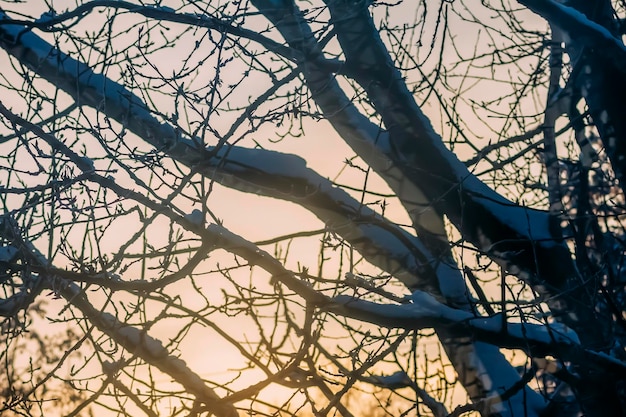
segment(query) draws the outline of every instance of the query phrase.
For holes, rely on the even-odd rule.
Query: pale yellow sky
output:
[[[228,229],[252,241],[262,240],[303,230],[321,229],[324,225],[307,211],[290,203],[246,194],[216,185],[207,201],[209,207]],[[344,160],[355,155],[325,122],[307,121],[305,125],[305,137],[289,138],[274,144],[275,134],[271,125],[266,125],[242,141],[243,146],[253,146],[252,138],[268,148],[299,155],[306,159],[308,166],[322,175],[357,188],[363,185],[364,174],[354,169],[345,168]],[[195,325],[176,352],[201,376],[222,383],[228,383],[235,375],[231,370],[245,365],[245,360],[229,345],[207,328]],[[294,240],[285,266],[293,270],[308,266],[312,274],[317,274],[319,236]],[[115,252],[123,236],[130,236],[138,230],[137,216],[132,216],[126,221],[121,221],[107,234],[101,244],[104,251]],[[253,340],[258,337],[257,329],[249,319],[241,318],[229,319],[223,318],[223,328],[234,336]],[[156,55],[153,62],[165,75],[177,68],[180,58],[186,55],[185,51],[168,49]],[[458,20],[454,22],[458,45],[470,52],[474,50],[476,36],[473,31],[474,26]],[[188,309],[203,303],[194,293],[187,280],[168,288],[170,295],[179,294]],[[216,273],[199,279],[209,299],[215,297],[216,303],[222,296],[218,289],[227,287]],[[178,331],[179,323],[174,319],[153,326],[151,335],[165,342]],[[410,220],[396,199],[388,198],[389,205],[385,212],[387,219],[406,226]],[[438,103],[432,99],[424,104],[424,111],[430,116],[434,126],[445,135],[445,129],[449,129],[442,120]],[[167,221],[157,222],[149,230],[151,243],[156,247],[167,245]],[[253,97],[269,87],[269,77],[249,78],[243,91]],[[199,270],[209,270],[219,264],[232,264],[232,255],[219,251],[211,255],[208,261],[202,264]],[[232,387],[239,389],[264,378],[259,372],[252,370],[233,383]],[[226,132],[237,113],[214,115],[215,128],[222,133]],[[395,23],[401,24],[413,18],[413,2],[404,2],[395,18]],[[368,189],[382,193],[389,193],[388,187],[372,172],[368,180]],[[324,271],[326,278],[336,278],[340,260],[336,257],[327,262]],[[155,94],[155,103],[164,114],[174,111],[172,101]],[[269,288],[268,275],[255,269],[253,279],[258,288]],[[198,85],[205,83],[212,77],[213,67],[207,63],[207,71],[200,73],[194,82]],[[34,16],[40,15],[43,2],[29,1],[27,10]],[[66,304],[61,300],[51,301],[49,307],[51,314],[60,312]],[[120,44],[133,44],[137,29],[133,28],[127,36],[116,40]],[[181,210],[188,213],[195,207],[186,199],[180,197],[177,201]],[[235,279],[243,282],[249,278],[249,268],[233,272]],[[138,263],[123,275],[123,279],[135,279],[139,271]],[[273,386],[267,395],[279,398],[287,394],[284,389]],[[225,73],[224,82],[237,81],[239,74],[229,66],[230,73]],[[188,50],[193,41],[183,38],[176,46]],[[59,10],[72,6],[72,2],[59,1],[54,3]],[[92,15],[83,24],[94,25],[102,16]],[[499,95],[498,90],[483,91],[483,99]],[[116,177],[123,185],[131,184],[126,175],[120,174]],[[131,302],[133,297],[116,294],[117,301]],[[134,20],[133,15],[121,19],[120,28]],[[488,139],[490,133],[482,127],[476,126],[477,131]],[[40,324],[50,331],[63,325]],[[103,295],[93,294],[89,297],[104,303]],[[360,265],[360,272],[373,272],[373,268]],[[167,384],[167,376],[156,376],[156,381]],[[5,10],[20,10],[21,5],[12,5]],[[139,245],[133,245],[128,252],[140,251]],[[83,231],[77,229],[74,238],[78,240]],[[99,151],[88,147],[88,156]],[[86,369],[85,373],[101,371],[98,369]],[[120,71],[111,68],[110,77]],[[468,96],[478,93],[474,90],[468,90]],[[14,105],[19,107],[24,104],[15,100]],[[367,200],[372,201],[378,198],[368,195]],[[62,44],[62,48],[73,48],[68,44]],[[238,100],[244,102],[248,98],[241,96]],[[264,247],[271,253],[273,247]],[[138,146],[148,147],[137,141]],[[156,309],[147,315],[158,313]],[[359,199],[359,193],[352,194]],[[429,41],[429,33],[424,36]]]

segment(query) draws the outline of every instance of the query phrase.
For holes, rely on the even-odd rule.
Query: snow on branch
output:
[[[200,377],[188,367],[185,361],[169,353],[159,340],[152,337],[144,330],[124,324],[108,313],[95,309],[78,286],[72,283],[65,283],[59,291],[62,296],[81,311],[99,330],[106,334],[132,354],[138,356],[147,363],[169,375],[200,401],[208,406],[219,417],[237,417],[238,413],[233,405],[222,401],[212,388],[208,387]]]
[[[392,224],[369,208],[363,207],[346,193],[307,167],[305,161],[297,157],[259,149],[254,150],[234,147],[199,148],[195,141],[181,136],[171,125],[160,121],[150,113],[143,100],[124,87],[65,54],[21,26],[0,24],[0,44],[23,63],[70,94],[80,103],[97,109],[126,127],[145,141],[179,161],[232,188],[296,202],[311,211],[352,244],[373,264],[398,277],[411,289],[432,284],[435,278],[434,268],[451,268],[436,261],[418,239]],[[83,171],[88,167],[79,164],[86,160],[70,152],[71,156]],[[463,295],[464,289],[458,287],[456,295]]]
[[[622,41],[611,33],[608,29],[586,17],[584,14],[573,8],[553,0],[518,0],[518,2],[526,6],[531,10],[544,18],[551,24],[560,27],[572,39],[590,48],[610,61],[614,62],[616,68],[621,68],[623,72],[626,67],[626,47]]]
[[[194,145],[190,140],[180,144],[182,140],[173,127],[161,124],[149,111],[141,99],[126,88],[100,74],[93,71],[91,67],[65,54],[23,26],[4,22],[0,27],[0,46],[36,73],[70,95],[79,105],[88,105],[140,133],[142,138],[158,149],[170,151],[180,158],[186,156],[185,151]],[[0,10],[0,19],[11,21],[5,13]],[[193,152],[197,158],[197,152]]]
[[[479,340],[503,347],[524,350],[530,355],[539,357],[552,356],[575,362],[583,360],[594,361],[597,366],[608,368],[617,373],[626,374],[626,364],[601,354],[583,349],[575,332],[561,324],[514,323],[507,322],[505,328],[500,314],[488,317],[478,317],[469,312],[451,308],[439,302],[429,294],[421,291],[415,291],[412,296],[412,303],[399,305],[381,304],[344,295],[333,297],[333,302],[344,306],[346,310],[345,315],[364,321],[391,328],[419,329],[428,328],[449,328],[472,336]]]
[[[339,71],[331,72],[312,58],[302,68],[303,75],[314,100],[323,112],[325,117],[342,138],[391,188],[405,207],[414,225],[420,232],[424,232],[446,241],[446,233],[441,215],[435,212],[430,202],[419,187],[407,180],[395,162],[387,131],[373,122],[358,110],[351,99],[344,92],[337,81],[335,73],[345,73],[345,66]],[[269,0],[253,0],[254,6],[263,12],[266,17],[275,24],[282,37],[294,48],[298,48],[308,57],[323,56],[323,52],[305,19],[294,4],[289,4],[288,9]]]
[[[339,41],[346,56],[347,75],[356,80],[368,94],[387,128],[389,138],[387,154],[406,179],[418,187],[437,211],[448,216],[465,235],[479,247],[486,248],[501,241],[485,226],[482,231],[483,237],[481,242],[479,230],[469,230],[463,222],[477,223],[471,216],[474,212],[462,203],[470,204],[481,212],[489,213],[492,220],[517,237],[538,240],[550,240],[552,236],[549,230],[547,212],[522,207],[506,199],[474,176],[452,151],[448,149],[416,102],[399,72],[395,67],[373,23],[368,10],[362,6],[356,12],[345,2],[337,1],[328,4],[334,19]],[[362,116],[359,124],[373,123]]]
[[[481,181],[447,148],[416,101],[382,41],[366,4],[337,0],[328,4],[339,42],[346,59],[346,73],[360,85],[381,117],[389,135],[392,161],[402,173],[405,181],[413,183],[440,215],[446,215],[462,234],[463,238],[471,242],[506,269],[509,273],[529,282],[535,290],[544,296],[554,316],[576,330],[591,345],[596,338],[593,305],[587,293],[578,284],[580,277],[568,247],[560,236],[552,232],[550,217],[547,212],[522,206],[508,200]]]
[[[338,1],[327,4],[334,17],[335,29],[347,59],[343,74],[355,79],[367,92],[383,119],[386,129],[374,123],[359,111],[342,89],[333,74],[311,62],[303,67],[303,74],[314,99],[334,128],[354,151],[370,165],[388,184],[405,206],[417,230],[437,237],[447,244],[447,239],[441,216],[447,215],[466,238],[506,267],[510,273],[526,278],[540,277],[555,283],[555,288],[562,284],[564,276],[575,275],[568,248],[564,245],[553,240],[550,230],[548,213],[523,207],[504,198],[469,172],[465,166],[444,144],[416,103],[386,51],[364,4],[360,4],[358,12],[349,4]],[[274,24],[288,44],[302,49],[308,55],[315,56],[322,53],[307,23],[299,13],[289,13],[268,0],[256,0],[252,2]],[[555,258],[563,259],[560,270],[555,272],[550,268]],[[546,292],[548,287],[539,288]]]
[[[438,401],[430,395],[423,389],[417,386],[413,380],[409,377],[405,371],[398,371],[390,375],[380,375],[365,377],[364,381],[376,386],[393,390],[406,387],[410,387],[414,389],[422,401],[433,413],[435,417],[444,417],[448,415],[447,409],[444,404]]]
[[[354,246],[368,261],[398,278],[410,289],[423,288],[439,293],[438,287],[448,286],[444,296],[462,302],[465,296],[465,285],[455,287],[455,283],[462,283],[460,272],[454,267],[435,258],[419,239],[389,221],[368,207],[361,204],[344,191],[306,166],[306,161],[296,156],[260,149],[251,149],[232,146],[223,148],[214,158],[201,164],[200,172],[228,187],[294,202],[313,213],[326,224],[329,229],[341,236]]]
[[[49,288],[79,310],[101,331],[109,336],[117,343],[133,354],[138,356],[147,363],[157,368],[170,376],[198,399],[205,404],[219,417],[237,417],[238,413],[232,404],[223,402],[217,394],[195,373],[189,368],[183,360],[170,354],[160,341],[148,335],[147,331],[123,324],[110,314],[97,309],[91,303],[82,289],[75,283],[43,272],[33,279],[40,280]],[[13,243],[15,247],[19,247],[20,255],[32,265],[45,269],[50,263],[40,251],[30,242],[22,239],[15,223],[8,215],[2,217],[2,227],[0,231],[0,237]]]

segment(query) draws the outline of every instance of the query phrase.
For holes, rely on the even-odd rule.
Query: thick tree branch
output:
[[[429,121],[418,106],[399,72],[394,66],[365,6],[355,7],[344,1],[328,2],[340,43],[345,54],[348,71],[369,95],[387,127],[397,163],[407,178],[420,187],[437,210],[450,218],[464,237],[492,256],[513,274],[528,280],[538,292],[546,296],[553,315],[581,334],[586,345],[595,346],[598,338],[592,324],[595,319],[592,303],[583,287],[567,246],[552,235],[548,214],[520,206],[505,199],[472,175],[453,153],[446,148],[439,135],[435,133]]]
[[[500,346],[518,349],[522,347],[530,356],[545,357],[557,352],[559,358],[577,363],[585,362],[621,376],[626,375],[626,364],[609,356],[585,349],[580,343],[576,334],[566,327],[553,325],[544,325],[528,323],[508,323],[503,329],[501,316],[477,317],[470,313],[448,307],[440,303],[427,293],[418,291],[413,294],[413,303],[400,305],[380,304],[347,296],[336,296],[332,302],[344,305],[346,309],[346,316],[373,323],[384,327],[412,329],[433,328],[454,328],[457,332],[469,334],[484,342],[496,344]]]
[[[598,55],[602,56],[607,60],[613,63],[615,67],[622,68],[622,72],[626,67],[626,48],[621,40],[614,35],[611,30],[601,24],[592,20],[580,11],[559,2],[552,0],[518,0],[519,3],[524,5],[534,12],[541,16],[551,24],[560,27],[568,36],[568,37],[583,46],[594,49]]]
[[[447,254],[448,244],[442,214],[434,210],[432,203],[415,181],[408,180],[398,163],[397,157],[391,146],[389,132],[374,124],[359,112],[340,87],[334,75],[315,65],[314,58],[301,67],[312,96],[326,117],[348,145],[382,177],[396,194],[409,213],[415,227],[428,248],[435,253]],[[491,395],[494,382],[499,385],[509,385],[520,378],[495,347],[482,344],[477,344],[466,338],[458,338],[443,329],[438,334],[458,374],[461,382],[473,400],[477,401]],[[309,27],[293,3],[288,0],[279,3],[262,0],[257,0],[252,3],[275,25],[285,40],[294,48],[301,48],[307,56],[314,57],[322,53]],[[466,293],[466,287],[462,277],[458,272],[450,275],[438,275],[441,292],[445,297],[450,290],[455,294]],[[530,389],[526,389],[508,403],[511,414],[527,408],[526,402],[533,403],[538,410],[544,402]]]
[[[620,38],[610,2],[606,0],[590,1],[570,1],[567,6],[552,0],[518,0],[523,4],[541,16],[553,26],[559,27],[567,36],[565,43],[573,67],[569,82],[570,88],[583,97],[588,105],[590,113],[601,137],[621,186],[622,190],[626,191],[626,120],[623,116],[626,111],[622,97],[626,96],[626,47]]]
[[[53,275],[44,274],[31,278],[35,280],[42,279],[46,286],[64,298],[70,304],[82,312],[94,326],[107,335],[126,350],[140,357],[147,363],[155,367],[170,376],[210,409],[219,417],[238,417],[238,413],[232,404],[222,402],[220,397],[195,373],[190,369],[184,361],[170,354],[160,341],[148,335],[146,331],[122,323],[110,314],[96,309],[79,286],[71,281],[60,281]],[[13,220],[5,215],[0,220],[0,237],[11,242],[15,247],[19,247],[21,256],[34,266],[43,267],[49,265],[48,261],[30,242],[23,240]]]

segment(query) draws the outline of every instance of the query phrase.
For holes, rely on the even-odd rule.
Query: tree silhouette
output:
[[[345,415],[391,415],[584,416],[626,415],[624,220],[626,49],[622,40],[625,2],[556,0],[405,2],[253,0],[243,2],[94,0],[60,5],[53,2],[3,2],[0,17],[1,74],[0,257],[2,335],[2,412],[17,415]]]

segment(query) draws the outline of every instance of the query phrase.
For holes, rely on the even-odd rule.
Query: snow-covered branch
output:
[[[406,208],[420,237],[426,241],[429,249],[444,253],[449,248],[443,222],[442,211],[436,211],[432,200],[439,199],[439,195],[434,199],[426,195],[421,187],[420,182],[408,177],[397,154],[391,146],[389,130],[376,125],[360,112],[341,88],[334,75],[310,61],[301,66],[305,79],[315,101],[335,129],[352,149],[374,170],[384,179]],[[492,395],[494,385],[511,385],[520,378],[495,347],[455,338],[453,334],[442,332],[439,336],[459,376],[460,380],[474,401]],[[290,7],[267,0],[256,0],[252,3],[272,22],[288,44],[302,49],[307,56],[315,57],[322,53],[308,24],[293,3],[288,1]],[[543,404],[541,398],[530,389],[526,388],[508,403],[509,412],[513,414],[525,409],[527,401],[534,404],[533,409],[539,410]],[[444,279],[439,274],[440,290],[443,294],[454,287],[454,293],[466,291],[462,275],[457,271]],[[444,192],[456,195],[448,185]],[[440,151],[452,154],[441,144]],[[425,183],[432,182],[432,178],[426,175]],[[417,165],[415,171],[419,173],[424,169]],[[349,11],[353,11],[360,5],[352,5]],[[355,33],[353,28],[347,28],[348,32]],[[487,225],[492,219],[486,218]],[[469,174],[463,165],[464,173]],[[510,219],[502,223],[510,223]],[[340,17],[336,22],[344,19]]]
[[[100,330],[129,352],[140,357],[147,363],[157,368],[170,376],[210,409],[216,415],[222,417],[235,417],[239,415],[235,407],[231,404],[223,402],[213,389],[207,386],[200,376],[195,373],[183,360],[169,353],[159,340],[152,337],[144,330],[124,324],[108,313],[97,310],[86,297],[84,293],[77,285],[70,282],[64,282],[57,291],[71,304],[82,312],[86,318]]]
[[[548,21],[550,25],[559,27],[566,35],[565,44],[572,66],[571,74],[568,80],[568,88],[575,98],[583,97],[588,107],[594,125],[599,133],[623,192],[626,191],[626,146],[622,139],[626,133],[626,121],[623,116],[626,110],[623,101],[615,99],[626,95],[626,49],[610,2],[569,2],[565,4],[552,0],[519,0],[525,5]],[[584,126],[580,123],[575,101],[572,99],[570,120],[579,124],[580,137]],[[585,147],[584,142],[580,139],[581,149]]]
[[[97,309],[93,305],[88,299],[84,291],[76,284],[68,280],[61,280],[44,272],[36,276],[31,273],[33,281],[41,281],[49,288],[83,313],[87,319],[101,331],[109,336],[118,344],[131,353],[140,357],[147,363],[157,368],[170,376],[218,416],[223,417],[237,417],[238,413],[232,404],[223,402],[213,389],[207,386],[200,376],[191,370],[184,361],[170,354],[160,341],[148,335],[146,331],[122,323],[112,315]],[[31,242],[22,239],[16,226],[11,218],[5,215],[2,219],[2,230],[0,230],[0,238],[11,242],[16,247],[20,247],[19,256],[34,266],[44,268],[50,264],[41,252],[37,250]]]
[[[420,240],[357,201],[346,192],[335,186],[328,180],[307,167],[305,161],[297,156],[261,149],[251,149],[232,146],[223,148],[215,157],[197,166],[200,172],[226,186],[243,191],[294,202],[317,216],[328,228],[342,237],[363,255],[368,261],[401,280],[409,289],[420,288],[439,293],[439,287],[448,286],[444,297],[458,304],[464,304],[466,300],[465,286],[455,286],[454,274],[461,276],[455,267],[433,256]]]
[[[195,142],[178,134],[173,126],[160,121],[149,112],[143,100],[124,87],[68,56],[21,26],[13,25],[0,25],[0,31],[6,39],[12,39],[12,43],[3,43],[4,47],[26,65],[32,68],[41,76],[55,83],[82,103],[100,110],[158,149],[162,150],[175,159],[232,188],[296,202],[311,211],[337,233],[354,245],[369,261],[402,280],[410,289],[432,287],[436,269],[452,267],[435,259],[419,241],[402,229],[390,223],[372,210],[362,206],[345,192],[331,185],[329,181],[307,168],[305,161],[298,157],[260,149],[249,149],[233,147],[199,149]],[[464,299],[463,289],[446,296]],[[72,153],[73,158],[77,164],[88,160]],[[54,146],[63,145],[57,140]]]
[[[366,91],[387,128],[395,163],[409,181],[419,188],[438,213],[445,214],[455,225],[465,238],[487,253],[514,275],[527,280],[537,292],[545,296],[554,316],[578,331],[591,347],[598,338],[599,330],[592,325],[595,319],[592,300],[580,285],[578,272],[571,258],[569,249],[558,235],[552,232],[548,213],[521,206],[506,199],[475,177],[445,145],[415,101],[402,76],[395,66],[377,31],[367,6],[362,4],[355,8],[351,2],[334,1],[328,3],[339,41],[346,58],[347,73]]]
[[[530,355],[538,357],[553,356],[575,362],[592,361],[599,367],[609,369],[618,374],[626,374],[626,364],[604,355],[599,355],[595,352],[585,350],[575,332],[563,325],[556,323],[548,324],[507,322],[505,328],[500,314],[489,317],[478,317],[471,313],[449,307],[439,302],[429,294],[417,290],[412,296],[412,302],[408,304],[381,304],[348,296],[342,295],[333,298],[333,302],[346,306],[346,315],[383,326],[393,328],[417,329],[428,328],[452,328],[461,333],[470,334],[479,340],[505,347],[524,350]]]
[[[434,235],[445,241],[445,232],[442,226],[442,214],[448,216],[462,232],[463,236],[507,267],[510,272],[537,284],[537,290],[548,295],[560,294],[562,287],[576,274],[567,246],[554,240],[550,230],[548,213],[520,206],[502,197],[471,174],[460,160],[444,146],[440,136],[433,130],[429,121],[419,108],[399,73],[395,70],[366,9],[363,5],[358,8],[338,2],[330,2],[329,7],[333,14],[338,36],[347,58],[345,73],[359,82],[372,98],[385,123],[386,130],[374,124],[359,112],[343,91],[334,76],[312,62],[303,67],[303,72],[316,102],[341,136],[388,184],[405,206],[421,236]],[[298,13],[291,14],[269,1],[257,0],[253,3],[271,20],[288,43],[301,48],[313,56],[321,53],[309,28]],[[560,268],[554,269],[554,259],[559,259]],[[573,303],[559,303],[564,307]]]
[[[338,83],[333,72],[317,64],[316,59],[309,59],[301,68],[307,84],[315,101],[333,127],[347,144],[386,182],[405,207],[414,225],[422,237],[430,236],[437,240],[447,241],[442,216],[435,212],[430,202],[419,187],[407,180],[396,164],[389,140],[389,134],[384,128],[375,124],[360,112]],[[266,0],[256,0],[252,2],[272,22],[288,44],[300,49],[308,57],[314,58],[324,54],[306,21],[295,5],[288,1],[288,7]]]
[[[446,407],[430,395],[423,389],[417,386],[404,371],[398,371],[390,375],[385,375],[373,376],[362,378],[367,382],[373,385],[389,389],[395,389],[407,387],[413,388],[424,403],[433,413],[434,417],[446,417],[448,414]]]
[[[518,0],[519,3],[527,7],[548,21],[552,25],[558,26],[567,34],[569,38],[587,47],[591,48],[608,60],[613,62],[619,68],[626,69],[626,47],[623,42],[606,28],[590,19],[582,13],[574,8],[553,0]]]

